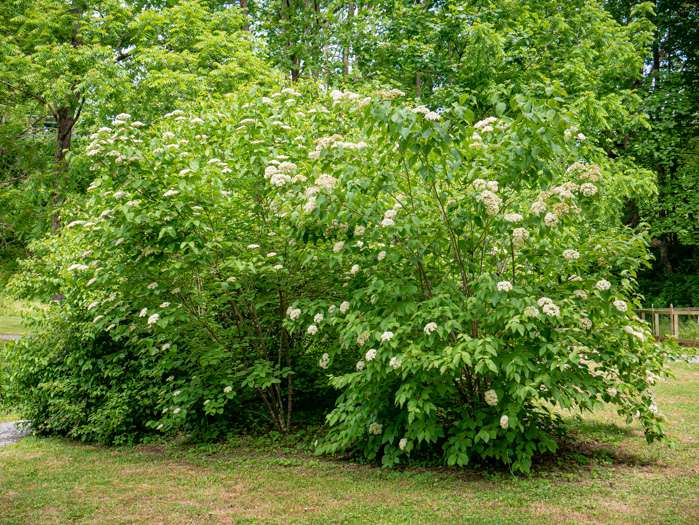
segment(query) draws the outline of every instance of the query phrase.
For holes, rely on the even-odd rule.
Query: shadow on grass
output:
[[[338,473],[345,473],[374,478],[405,479],[437,478],[443,481],[455,480],[466,481],[502,481],[508,478],[521,478],[556,477],[562,479],[577,479],[587,477],[594,471],[650,466],[657,464],[657,460],[629,451],[621,442],[640,437],[638,431],[611,423],[591,421],[570,421],[568,437],[558,439],[559,447],[558,452],[534,455],[531,473],[514,475],[507,466],[494,462],[481,462],[462,467],[447,467],[439,464],[441,459],[439,451],[391,468],[383,468],[375,463],[366,462],[362,457],[349,453],[332,457],[315,455],[313,441],[323,434],[323,429],[317,426],[284,436],[275,435],[255,436],[239,435],[221,443],[193,443],[181,438],[136,447],[141,453],[158,455],[204,466],[209,466],[222,462],[259,463],[271,468],[282,467],[334,470]]]
[[[63,444],[79,447],[92,447],[96,450],[110,450],[142,457],[175,460],[206,468],[216,468],[226,464],[232,466],[237,464],[256,465],[266,469],[287,468],[316,471],[320,470],[365,478],[418,480],[428,479],[445,482],[454,481],[470,482],[475,481],[503,482],[508,479],[554,478],[563,481],[575,481],[618,469],[659,465],[657,460],[633,453],[625,444],[641,437],[639,432],[627,427],[607,422],[579,420],[572,418],[568,421],[569,436],[558,439],[559,447],[557,453],[535,454],[530,474],[513,474],[507,466],[494,462],[480,462],[461,467],[439,466],[441,458],[438,450],[407,463],[390,468],[383,468],[351,453],[331,457],[314,455],[314,441],[325,433],[325,428],[319,425],[299,426],[290,434],[285,436],[278,433],[229,435],[226,441],[205,443],[192,441],[190,436],[181,434],[135,446],[106,447],[81,443],[62,438]]]

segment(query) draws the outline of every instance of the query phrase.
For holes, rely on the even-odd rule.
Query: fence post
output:
[[[672,303],[670,306],[671,313],[670,311],[670,335],[673,336],[677,337],[678,336],[677,323],[677,316],[674,312],[674,307]]]
[[[652,304],[652,310],[653,318],[652,325],[653,331],[653,335],[656,339],[660,337],[659,318],[659,314],[655,313],[654,310],[654,304]]]

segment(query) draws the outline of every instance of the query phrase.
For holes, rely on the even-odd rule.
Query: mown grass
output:
[[[0,335],[18,335],[26,333],[26,328],[21,324],[22,320],[19,316],[0,316]]]
[[[17,414],[9,410],[4,410],[0,409],[0,424],[19,420],[20,416]]]
[[[0,335],[17,335],[27,333],[27,328],[22,325],[22,320],[21,315],[35,308],[42,308],[46,306],[39,301],[29,301],[13,299],[6,294],[0,291]]]
[[[0,316],[12,316],[19,317],[23,312],[27,312],[34,308],[42,308],[46,306],[45,304],[37,300],[30,301],[19,299],[15,299],[6,294],[4,291],[0,290]]]
[[[614,524],[639,523],[696,524],[699,520],[699,365],[675,365],[676,379],[660,384],[657,390],[658,405],[671,421],[670,434],[678,444],[671,449],[659,444],[647,445],[638,424],[626,425],[611,411],[598,412],[573,425],[577,442],[565,444],[557,455],[539,458],[531,476],[513,476],[505,470],[403,468],[390,470],[311,456],[309,434],[288,440],[273,436],[262,438],[240,438],[226,444],[192,446],[174,443],[120,449],[81,444],[64,439],[31,437],[0,450],[0,525],[76,523],[92,524],[163,523],[172,524],[227,523],[332,524],[544,524],[587,523]]]

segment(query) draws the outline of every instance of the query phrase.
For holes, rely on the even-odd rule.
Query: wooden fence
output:
[[[639,309],[635,310],[641,317],[644,321],[650,314],[650,320],[653,336],[658,340],[663,340],[671,338],[681,345],[695,347],[699,347],[699,339],[683,339],[679,338],[679,316],[693,316],[699,323],[699,308],[674,308],[671,304],[671,308],[661,308]],[[660,325],[660,315],[669,315],[670,319],[670,334],[661,334]]]

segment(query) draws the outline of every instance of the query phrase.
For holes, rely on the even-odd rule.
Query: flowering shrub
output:
[[[42,283],[65,291],[70,304],[85,311],[95,328],[117,344],[132,349],[139,355],[155,356],[160,374],[158,417],[150,420],[150,428],[165,431],[186,426],[205,429],[212,436],[211,421],[240,411],[240,406],[257,399],[266,409],[270,422],[279,430],[287,430],[291,422],[294,362],[304,363],[308,355],[322,354],[323,344],[302,334],[292,337],[282,325],[284,317],[301,315],[288,307],[299,295],[316,295],[321,291],[311,281],[315,273],[326,270],[323,261],[308,266],[308,249],[298,245],[271,205],[278,186],[305,179],[294,162],[299,156],[305,160],[310,143],[302,134],[309,125],[296,103],[299,92],[289,90],[266,98],[253,91],[229,99],[225,112],[189,116],[180,110],[167,115],[160,123],[149,127],[124,113],[94,135],[86,154],[97,174],[84,207],[66,227],[66,237],[52,242],[69,249],[70,255],[57,262],[57,269],[48,268],[39,261],[29,262],[16,287],[34,289]],[[327,129],[331,119],[321,103],[310,103],[306,109],[317,129]],[[316,367],[300,383],[317,391],[313,375],[321,376]]]
[[[333,359],[350,354],[357,356],[356,370],[332,377],[332,384],[343,392],[328,421],[332,428],[319,454],[354,449],[389,466],[421,448],[441,447],[444,463],[463,465],[474,459],[496,458],[515,470],[528,471],[534,452],[556,450],[554,435],[563,431],[555,407],[589,410],[611,401],[626,418],[640,418],[649,440],[663,438],[664,423],[650,390],[654,381],[663,374],[663,352],[650,341],[646,325],[629,312],[629,305],[638,305],[634,292],[636,270],[647,261],[646,236],[626,230],[593,232],[586,228],[587,213],[598,193],[603,175],[598,167],[578,160],[585,150],[585,140],[553,102],[539,103],[520,97],[513,99],[510,110],[473,124],[470,110],[459,106],[435,115],[376,98],[365,109],[349,94],[336,94],[334,106],[340,115],[358,113],[357,126],[365,132],[349,144],[341,136],[318,137],[310,168],[316,174],[299,183],[280,186],[276,207],[298,231],[299,242],[312,238],[314,253],[339,273],[330,297],[300,298],[294,305],[302,313],[285,321],[290,334],[304,332],[315,314],[311,335],[340,339],[319,364],[333,373]]]
[[[97,174],[84,210],[70,225],[85,250],[64,268],[66,278],[95,295],[83,305],[96,329],[145,355],[157,355],[163,373],[157,417],[149,424],[160,431],[187,424],[203,426],[238,403],[257,398],[278,430],[290,428],[294,378],[310,355],[315,373],[328,374],[341,395],[328,420],[331,430],[317,452],[334,453],[351,449],[390,466],[423,449],[440,449],[446,465],[493,458],[521,471],[529,470],[534,452],[556,450],[555,435],[563,431],[556,407],[590,410],[612,401],[627,418],[639,417],[649,440],[663,439],[664,423],[652,396],[652,382],[665,374],[663,353],[651,342],[645,325],[633,316],[635,272],[647,259],[645,235],[628,231],[590,231],[586,215],[603,186],[602,170],[584,163],[585,141],[554,101],[538,102],[519,97],[497,107],[498,115],[475,123],[470,109],[458,105],[441,112],[403,106],[399,90],[381,91],[372,97],[336,90],[321,98],[287,89],[268,97],[254,91],[231,96],[223,107],[196,115],[177,111],[149,127],[122,115],[95,135],[87,153]]]

